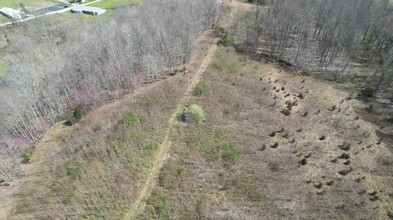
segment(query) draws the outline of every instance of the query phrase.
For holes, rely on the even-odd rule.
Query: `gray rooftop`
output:
[[[98,14],[102,14],[102,13],[106,12],[106,10],[101,8],[88,6],[78,5],[74,5],[72,9],[70,10],[73,12],[80,12],[78,13],[90,12]]]

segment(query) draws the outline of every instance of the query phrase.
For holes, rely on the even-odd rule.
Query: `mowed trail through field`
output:
[[[159,149],[155,157],[154,163],[151,170],[146,179],[145,183],[143,184],[139,194],[135,202],[131,206],[129,210],[125,213],[124,219],[132,219],[139,211],[143,210],[144,206],[144,200],[146,200],[151,192],[154,188],[155,183],[159,173],[161,169],[164,164],[165,160],[168,156],[168,153],[171,146],[170,136],[172,128],[176,121],[177,116],[179,115],[192,94],[191,94],[194,88],[199,82],[202,74],[203,74],[210,63],[215,52],[217,48],[217,44],[212,44],[209,50],[207,55],[204,59],[201,65],[197,71],[191,82],[176,108],[169,120],[169,125],[167,129],[162,143],[159,147]]]

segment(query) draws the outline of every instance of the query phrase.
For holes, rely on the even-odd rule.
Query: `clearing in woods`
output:
[[[0,202],[0,215],[17,219],[33,218],[37,219],[86,218],[161,219],[346,219],[387,219],[393,217],[393,183],[391,175],[393,171],[393,156],[386,143],[377,137],[374,125],[362,120],[354,111],[363,105],[345,91],[337,90],[334,85],[306,76],[301,76],[268,62],[254,54],[250,56],[237,53],[233,47],[218,46],[211,36],[204,44],[196,59],[186,68],[192,70],[143,87],[133,94],[93,110],[79,123],[69,128],[59,124],[53,127],[36,147],[32,161],[24,167],[27,176],[14,182],[11,187],[0,189],[1,198],[8,198]],[[206,116],[206,123],[178,123],[177,118],[184,107],[195,103],[202,107]]]
[[[334,85],[308,77],[301,76],[264,61],[257,57],[250,57],[238,54],[232,49],[219,46],[211,63],[197,86],[199,92],[189,99],[189,104],[196,104],[202,107],[206,114],[206,123],[180,123],[173,125],[170,155],[159,173],[158,182],[147,202],[144,212],[138,214],[137,219],[313,219],[321,218],[344,219],[350,218],[363,219],[386,219],[392,215],[392,207],[393,185],[391,179],[393,156],[386,143],[380,140],[376,134],[373,125],[362,120],[353,110],[359,106],[358,101],[351,98],[349,93],[335,89]]]
[[[188,102],[194,88],[199,82],[201,76],[205,71],[210,62],[213,55],[216,50],[217,46],[215,43],[210,48],[208,53],[194,77],[188,88],[178,104],[176,109],[171,116],[169,120],[169,125],[165,133],[164,139],[162,143],[159,147],[158,153],[156,154],[153,166],[138,196],[136,201],[132,205],[129,211],[127,211],[124,219],[131,219],[144,207],[142,203],[148,196],[154,188],[155,183],[161,169],[166,159],[169,156],[168,153],[171,146],[170,136],[172,128],[176,121],[178,116],[184,108],[186,103]]]

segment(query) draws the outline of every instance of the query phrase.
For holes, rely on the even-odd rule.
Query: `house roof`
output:
[[[75,5],[71,10],[71,11],[76,12],[80,12],[84,11],[97,13],[97,14],[105,12],[106,10],[101,8],[88,6],[79,5]]]
[[[0,13],[6,16],[7,17],[14,19],[22,19],[23,17],[23,13],[22,13],[11,8],[5,7],[4,7],[0,9]]]

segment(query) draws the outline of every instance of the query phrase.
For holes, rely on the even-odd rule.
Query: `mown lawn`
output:
[[[22,3],[26,6],[41,5],[49,4],[53,4],[54,2],[55,1],[45,0],[0,0],[0,8],[4,7],[19,8],[20,8],[20,4]]]
[[[10,21],[8,18],[2,15],[0,15],[0,23],[5,23]]]
[[[143,2],[143,0],[102,0],[102,1],[91,5],[89,6],[93,6],[105,8],[114,8],[121,5],[135,4],[139,4]]]

